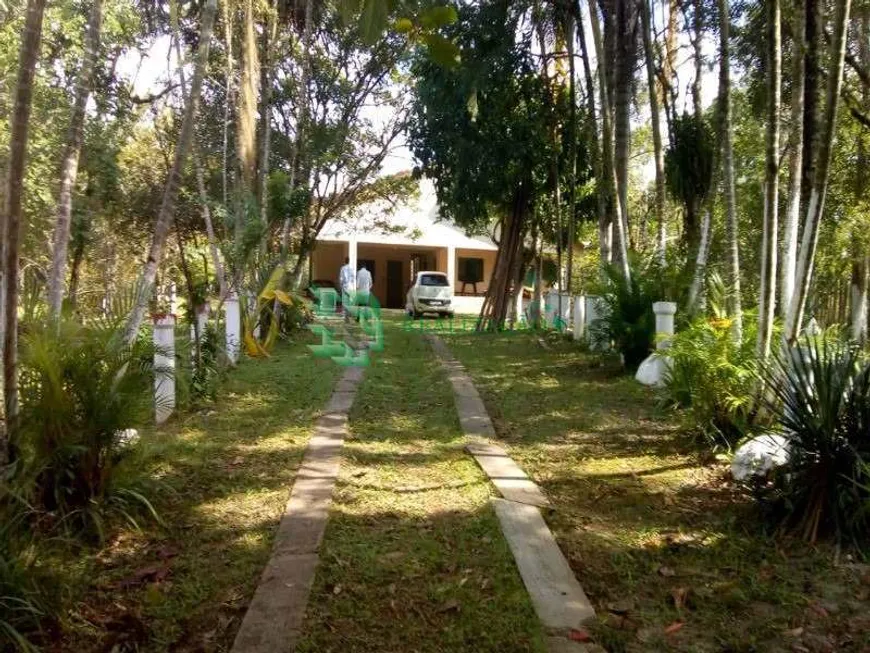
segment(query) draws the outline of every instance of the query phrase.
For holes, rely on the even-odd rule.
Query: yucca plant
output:
[[[870,523],[870,410],[870,365],[857,347],[838,340],[809,337],[798,347],[775,359],[762,370],[763,377],[769,389],[769,407],[789,441],[790,461],[779,476],[776,489],[789,521],[807,540],[815,541],[820,534],[833,533],[857,538],[867,534]]]
[[[151,419],[154,404],[153,381],[153,347],[144,340],[125,345],[118,323],[106,320],[85,325],[71,320],[28,328],[23,338],[21,364],[22,412],[15,442],[20,457],[14,483],[38,511],[54,514],[62,524],[102,537],[104,518],[108,512],[118,512],[132,520],[138,505],[151,510],[150,504],[137,489],[119,486],[114,470],[125,452],[117,437],[121,431]]]

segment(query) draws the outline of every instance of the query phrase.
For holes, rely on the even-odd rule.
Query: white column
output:
[[[653,310],[655,314],[657,344],[656,346],[658,350],[662,350],[667,349],[670,345],[670,341],[674,334],[674,318],[677,308],[677,304],[673,302],[657,302],[653,304]]]
[[[451,288],[451,292],[455,291],[456,281],[456,252],[454,246],[448,246],[447,251],[447,268],[446,272]]]
[[[155,347],[154,359],[155,381],[155,418],[157,424],[162,424],[173,413],[175,406],[175,339],[174,334],[176,319],[173,314],[154,318],[153,339]]]
[[[585,334],[585,329],[586,325],[585,320],[585,297],[581,295],[574,298],[573,307],[573,336],[574,340],[580,340]]]
[[[238,363],[241,339],[241,326],[239,300],[235,292],[230,292],[224,303],[225,315],[226,341],[226,350],[228,358],[232,364]]]
[[[356,237],[350,237],[348,244],[348,251],[349,263],[356,274],[358,267],[358,245]]]
[[[674,333],[674,318],[677,308],[676,302],[657,302],[652,305],[655,315],[656,325],[657,351],[651,354],[641,363],[635,376],[636,380],[645,385],[652,386],[663,386],[669,373],[671,365],[671,359],[665,352],[670,346]]]

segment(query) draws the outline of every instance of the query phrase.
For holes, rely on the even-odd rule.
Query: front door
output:
[[[404,308],[404,285],[403,266],[402,261],[387,260],[386,279],[387,284],[386,301],[386,308]]]

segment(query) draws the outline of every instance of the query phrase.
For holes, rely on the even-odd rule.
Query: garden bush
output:
[[[604,268],[604,279],[593,292],[602,298],[604,305],[601,317],[592,324],[593,341],[610,342],[621,355],[627,371],[634,372],[655,347],[655,316],[651,305],[656,302],[677,299],[678,289],[684,285],[680,280],[667,272],[669,266],[661,264],[658,260],[651,259],[646,261],[635,261],[632,267],[634,271],[629,282],[625,280],[619,268],[612,265]]]
[[[15,491],[40,515],[48,514],[66,529],[89,536],[103,537],[105,518],[111,514],[119,515],[135,523],[135,514],[142,509],[152,512],[150,504],[137,488],[120,482],[115,473],[116,467],[129,449],[119,439],[120,432],[151,419],[154,408],[153,379],[153,347],[144,339],[128,345],[123,341],[121,325],[92,322],[87,325],[65,319],[59,324],[31,325],[23,336],[21,364],[21,417],[13,442],[16,459],[11,482]]]
[[[755,320],[747,317],[742,339],[738,343],[733,336],[733,320],[722,317],[709,317],[697,318],[675,334],[668,353],[672,363],[666,379],[666,401],[671,405],[686,409],[694,431],[712,443],[714,448],[723,447],[729,449],[753,428],[753,397],[757,376],[757,360],[755,352]]]

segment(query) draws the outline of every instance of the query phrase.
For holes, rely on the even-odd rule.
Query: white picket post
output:
[[[174,411],[176,399],[175,368],[175,331],[176,319],[174,315],[154,316],[153,335],[153,340],[155,347],[154,357],[155,383],[154,389],[155,395],[155,418],[157,425],[165,422]]]
[[[241,342],[241,319],[239,301],[237,294],[231,291],[224,303],[225,317],[226,343],[226,350],[229,361],[234,364],[238,362]]]

